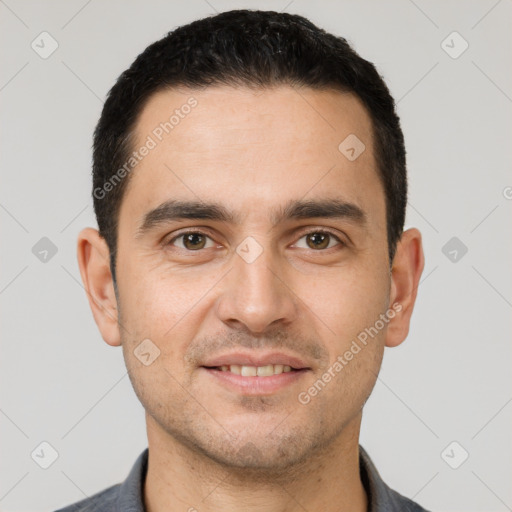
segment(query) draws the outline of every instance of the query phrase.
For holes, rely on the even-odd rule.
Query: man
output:
[[[94,136],[93,196],[99,229],[85,228],[78,237],[78,263],[94,316],[105,342],[122,348],[132,385],[146,412],[148,447],[140,456],[125,482],[62,510],[69,511],[323,511],[422,511],[421,507],[387,487],[358,441],[363,407],[376,381],[385,346],[394,347],[406,338],[424,261],[420,233],[415,228],[403,231],[407,193],[404,138],[390,93],[372,64],[359,57],[343,39],[329,34],[297,15],[241,10],[226,12],[176,29],[141,53],[110,91]]]

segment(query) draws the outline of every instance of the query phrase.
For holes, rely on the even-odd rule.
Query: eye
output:
[[[301,237],[297,243],[295,247],[317,250],[321,250],[328,249],[334,246],[339,244],[344,245],[339,238],[335,235],[327,231],[320,230],[316,230],[308,233]],[[304,240],[303,243],[300,241]]]
[[[169,241],[169,245],[173,245],[182,249],[193,251],[197,251],[203,249],[212,247],[215,245],[212,239],[208,236],[203,233],[194,231],[188,231],[190,232],[183,233]]]

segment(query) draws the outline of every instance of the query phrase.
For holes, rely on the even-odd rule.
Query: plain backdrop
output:
[[[396,98],[407,145],[410,192],[406,227],[418,227],[423,234],[426,263],[408,340],[398,348],[386,350],[382,372],[364,413],[361,441],[389,485],[434,511],[512,511],[511,425],[512,419],[511,359],[511,243],[512,184],[511,165],[512,123],[512,4],[511,0],[451,1],[232,1],[210,0],[166,1],[76,0],[66,1],[0,0],[1,104],[1,171],[0,208],[1,233],[0,298],[2,311],[0,377],[0,510],[5,511],[49,511],[81,499],[124,479],[139,453],[147,446],[143,409],[130,386],[120,349],[105,345],[90,313],[76,263],[76,235],[83,226],[97,226],[92,211],[90,170],[92,134],[106,94],[118,76],[146,46],[179,25],[218,12],[240,7],[278,10],[304,15],[325,29],[348,39],[362,56],[375,63]]]

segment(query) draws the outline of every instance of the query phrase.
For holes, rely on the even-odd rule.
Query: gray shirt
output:
[[[143,489],[147,470],[148,454],[147,447],[137,459],[128,476],[124,482],[108,488],[88,498],[67,507],[60,509],[55,512],[145,512],[143,497]],[[368,512],[427,512],[424,508],[388,487],[381,478],[377,470],[366,452],[360,446],[360,471],[362,481],[368,496],[369,505]]]

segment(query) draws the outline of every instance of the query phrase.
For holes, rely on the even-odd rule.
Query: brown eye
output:
[[[324,249],[328,247],[330,239],[330,235],[323,233],[311,233],[306,236],[307,243],[310,248],[315,249]]]
[[[189,233],[184,233],[174,238],[170,243],[170,245],[175,245],[180,248],[192,251],[197,251],[209,247],[213,247],[213,241],[206,235],[202,233],[196,232],[187,232]]]
[[[299,241],[296,245],[297,247],[316,250],[321,250],[330,248],[336,245],[343,245],[338,237],[328,232],[322,231],[313,231],[308,233],[301,237]]]
[[[196,233],[191,233],[184,235],[183,240],[184,246],[188,249],[193,250],[200,249],[204,248],[206,241],[204,236],[200,234]]]

